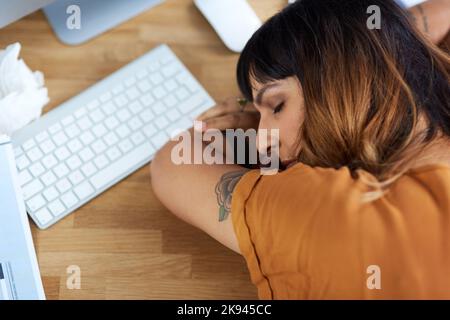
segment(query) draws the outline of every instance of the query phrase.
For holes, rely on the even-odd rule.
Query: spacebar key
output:
[[[124,156],[104,169],[93,176],[90,180],[96,189],[100,189],[110,184],[118,178],[123,176],[124,174],[128,173],[143,161],[148,159],[154,154],[155,150],[152,145],[148,142],[146,142]]]

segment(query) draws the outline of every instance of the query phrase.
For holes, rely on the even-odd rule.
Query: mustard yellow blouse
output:
[[[411,170],[397,181],[382,198],[370,203],[363,203],[359,200],[367,189],[363,181],[352,179],[348,170],[344,168],[339,170],[308,167],[302,164],[298,164],[274,176],[261,176],[259,170],[253,170],[242,177],[233,194],[232,207],[232,219],[242,254],[246,260],[252,282],[257,286],[260,299],[450,299],[450,166],[436,165]]]

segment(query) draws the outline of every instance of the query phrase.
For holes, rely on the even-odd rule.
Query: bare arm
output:
[[[440,43],[450,31],[450,0],[430,0],[428,1],[413,7],[409,10],[415,23],[420,30],[425,34],[436,44]]]
[[[236,165],[205,164],[177,165],[171,160],[172,148],[179,142],[169,142],[158,152],[151,165],[152,185],[155,193],[160,200],[170,211],[183,220],[202,230],[224,245],[236,252],[240,253],[239,247],[230,216],[232,194],[238,181],[248,170]],[[193,130],[188,131],[193,137]]]

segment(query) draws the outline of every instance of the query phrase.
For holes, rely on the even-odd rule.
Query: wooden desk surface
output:
[[[40,231],[32,224],[32,229],[47,299],[257,299],[256,290],[250,282],[244,259],[219,244],[208,236],[172,216],[155,197],[150,184],[149,166],[146,166],[46,231]],[[219,100],[238,93],[235,78],[235,69],[238,56],[227,50],[207,22],[194,6],[193,0],[167,0],[163,4],[148,11],[86,44],[74,47],[65,46],[56,39],[42,12],[37,12],[5,28],[0,30],[0,47],[19,41],[23,47],[21,56],[32,69],[44,72],[51,101],[44,111],[50,110],[161,43],[167,43],[200,81],[215,99]],[[282,8],[286,0],[250,0],[260,18],[264,20]],[[67,278],[66,267],[77,264],[81,269],[81,290],[69,290],[66,285]]]

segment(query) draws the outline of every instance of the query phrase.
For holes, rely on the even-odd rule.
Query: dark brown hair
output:
[[[380,181],[386,181],[405,170],[412,159],[432,140],[439,135],[450,137],[450,57],[423,37],[412,23],[407,13],[392,0],[298,0],[267,21],[253,36],[246,46],[238,62],[237,77],[242,94],[249,100],[253,101],[251,79],[263,84],[296,75],[302,86],[305,102],[305,119],[299,134],[299,161],[311,166],[339,168],[346,165],[355,175],[360,169],[369,172]],[[381,9],[381,28],[372,30],[367,27],[368,9],[373,4]],[[422,118],[426,121],[423,128],[419,125]]]

